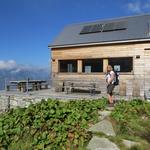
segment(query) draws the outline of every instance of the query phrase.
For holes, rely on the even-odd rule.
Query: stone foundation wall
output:
[[[150,77],[149,79],[137,78],[134,78],[130,79],[120,79],[120,81],[119,85],[115,87],[115,94],[122,96],[137,97],[144,98],[144,94],[148,92],[149,90],[150,92]],[[102,93],[100,94],[106,94],[106,83],[104,79],[90,80],[87,79],[86,82],[88,83],[92,82],[96,84],[96,88]],[[56,83],[55,84],[54,87],[56,92],[62,92],[63,90],[63,81],[66,81],[64,80],[58,80],[54,82]],[[67,79],[72,82],[76,82],[77,80],[74,79]],[[84,80],[79,79],[78,80],[78,81],[82,82]]]
[[[41,101],[43,99],[48,99],[44,97],[40,97],[39,95],[39,97],[27,95],[21,96],[23,95],[1,95],[0,98],[0,112],[4,112],[11,108],[22,107],[27,107],[32,103],[34,104]]]

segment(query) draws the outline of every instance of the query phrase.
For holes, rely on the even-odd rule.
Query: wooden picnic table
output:
[[[42,88],[42,84],[47,82],[44,80],[20,80],[18,81],[10,81],[10,85],[9,86],[15,85],[16,86],[18,91],[20,91],[24,92],[29,90],[30,89],[33,91],[37,90],[41,90]]]

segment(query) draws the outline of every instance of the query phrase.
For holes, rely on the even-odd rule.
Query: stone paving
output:
[[[103,133],[108,136],[116,136],[115,132],[114,131],[113,127],[110,121],[108,120],[103,120],[99,122],[91,127],[89,130],[90,131],[93,133]]]
[[[29,103],[35,103],[39,102],[43,99],[47,100],[49,98],[54,99],[58,99],[63,101],[76,100],[81,100],[88,99],[90,100],[95,99],[99,99],[103,97],[106,97],[106,94],[100,94],[90,95],[90,93],[76,93],[78,92],[68,93],[68,94],[65,92],[57,92],[52,88],[50,89],[35,91],[22,92],[16,91],[0,91],[0,112],[2,112],[8,109],[9,102],[10,104],[10,108],[14,108],[18,106],[21,107],[27,107],[31,104]],[[115,97],[115,99],[119,99],[119,97]]]
[[[4,91],[0,91],[0,96],[3,95],[14,95],[19,96],[17,95],[22,96],[28,96],[33,97],[31,96],[42,97],[56,99],[72,100],[83,99],[97,99],[108,96],[105,94],[107,93],[103,94],[97,94],[97,93],[94,95],[90,95],[90,93],[81,93],[77,92],[69,93],[68,94],[65,92],[54,92],[56,91],[52,88],[50,89],[45,90],[33,91],[26,92],[12,91],[7,91],[9,92],[2,90]],[[127,100],[129,98],[127,97],[126,97],[115,95],[115,98],[116,100],[123,99]]]
[[[10,108],[13,108],[18,106],[21,107],[28,107],[31,103],[35,103],[39,102],[43,99],[47,100],[49,98],[54,99],[58,99],[63,101],[74,100],[95,99],[99,99],[105,95],[100,94],[96,94],[92,96],[91,97],[90,93],[75,93],[67,94],[64,92],[55,92],[55,90],[53,89],[46,89],[48,90],[32,91],[26,92],[12,91],[7,92],[5,91],[0,91],[0,112],[6,111],[8,109],[8,105],[10,105]]]
[[[109,116],[111,113],[111,111],[105,110],[104,111],[100,111],[98,112],[100,116],[99,115],[99,120],[102,120]]]
[[[119,149],[116,144],[113,143],[106,138],[94,136],[89,143],[87,147],[87,150],[119,150]]]
[[[65,92],[56,92],[53,88],[49,88],[51,89],[48,89],[36,91],[21,92],[17,91],[8,91],[8,92],[4,90],[2,91],[0,91],[0,112],[2,112],[8,109],[9,101],[10,99],[10,108],[13,108],[18,106],[21,107],[28,107],[30,103],[36,103],[41,101],[41,99],[45,99],[46,100],[49,98],[54,99],[58,99],[63,101],[74,100],[81,100],[88,99],[90,100],[95,99],[99,99],[107,96],[106,93],[100,94],[90,95],[90,93],[81,93],[77,92],[69,93],[68,94]],[[115,100],[119,100],[121,99],[128,100],[129,98],[128,96],[124,97],[116,95],[114,96]]]
[[[111,113],[114,108],[115,107],[109,107],[105,109],[107,110],[100,111],[98,112],[100,116],[99,117],[100,121],[94,125],[89,128],[88,131],[92,132],[93,136],[89,143],[88,144],[86,149],[89,150],[120,150],[118,146],[114,143],[110,141],[107,137],[109,136],[114,137],[116,136],[116,134],[113,128],[112,124],[108,119]],[[133,146],[138,145],[140,144],[136,142],[123,139],[122,140],[122,144],[124,144],[127,149],[131,148]],[[100,136],[97,135],[101,133],[105,134]]]

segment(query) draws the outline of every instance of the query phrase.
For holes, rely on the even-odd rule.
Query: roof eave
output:
[[[103,45],[110,44],[120,44],[124,43],[139,42],[143,42],[150,41],[150,39],[135,39],[133,40],[116,41],[110,41],[102,42],[88,43],[79,43],[73,44],[59,45],[49,45],[48,48],[63,48],[74,47],[89,46]]]

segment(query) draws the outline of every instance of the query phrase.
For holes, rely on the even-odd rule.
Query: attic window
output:
[[[81,31],[80,34],[87,34],[91,33],[106,32],[115,31],[122,30],[126,30],[127,29],[126,26],[126,22],[111,22],[113,23],[100,24],[96,24],[84,26]]]

